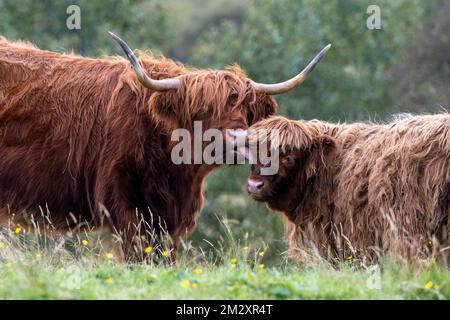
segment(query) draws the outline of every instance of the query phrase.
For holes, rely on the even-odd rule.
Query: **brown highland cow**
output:
[[[390,123],[382,124],[369,123],[335,124],[318,121],[296,121],[274,116],[252,126],[251,141],[261,135],[262,130],[279,130],[278,140],[270,141],[271,149],[279,147],[280,153],[278,174],[265,176],[260,174],[261,164],[254,165],[247,186],[248,193],[256,200],[267,202],[269,209],[284,212],[291,252],[294,256],[305,258],[312,249],[329,258],[363,257],[374,259],[384,252],[403,257],[419,256],[423,253],[439,252],[448,257],[450,201],[450,115],[400,116]]]
[[[277,106],[271,95],[287,92],[302,82],[328,50],[328,45],[300,74],[289,80],[276,84],[262,84],[251,81],[239,68],[224,70],[200,70],[185,67],[168,59],[143,54],[139,62],[124,41],[111,34],[124,50],[131,62],[118,57],[95,59],[40,50],[32,45],[24,42],[12,42],[0,37],[0,220],[4,222],[14,217],[13,223],[27,224],[33,217],[49,214],[54,225],[59,229],[78,228],[88,223],[92,226],[105,225],[122,236],[127,254],[134,258],[132,248],[136,234],[144,234],[144,227],[148,226],[154,238],[148,240],[154,243],[163,231],[171,235],[174,253],[181,237],[192,230],[203,202],[202,191],[205,177],[220,165],[192,164],[175,165],[171,160],[171,131],[179,127],[191,130],[194,120],[202,121],[203,129],[216,128],[222,131],[224,141],[229,138],[225,133],[227,129],[246,130],[248,126],[275,113]]]

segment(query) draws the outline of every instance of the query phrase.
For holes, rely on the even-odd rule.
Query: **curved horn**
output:
[[[298,74],[294,77],[290,79],[283,82],[272,84],[266,84],[253,82],[253,84],[258,90],[266,93],[270,95],[274,95],[283,93],[287,92],[291,90],[302,83],[308,76],[312,72],[315,67],[321,60],[330,49],[332,44],[328,44],[327,46],[323,48],[305,68]]]
[[[177,89],[180,85],[180,79],[174,78],[165,79],[159,80],[151,79],[145,72],[141,66],[137,58],[133,52],[129,47],[126,42],[119,37],[113,33],[108,31],[110,35],[121,47],[127,56],[132,65],[141,84],[148,88],[152,90],[159,91],[164,91],[172,89]]]

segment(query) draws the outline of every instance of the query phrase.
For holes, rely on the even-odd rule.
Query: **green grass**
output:
[[[185,248],[176,266],[171,266],[162,258],[156,258],[155,251],[148,253],[146,264],[122,264],[115,261],[101,241],[90,238],[88,244],[84,246],[79,236],[71,239],[22,236],[10,232],[0,238],[0,299],[366,299],[448,299],[450,295],[450,271],[430,260],[411,264],[390,259],[380,264],[377,270],[356,261],[346,261],[336,268],[317,258],[309,263],[300,266],[280,255],[279,263],[272,266],[263,266],[266,253],[262,253],[262,248],[242,247],[237,244],[221,247],[221,255],[197,251],[193,248]]]
[[[114,263],[101,263],[93,265],[81,262],[65,267],[54,266],[50,260],[26,263],[16,263],[9,267],[1,266],[0,277],[0,299],[365,299],[445,299],[450,297],[449,272],[434,267],[415,272],[406,267],[391,265],[380,273],[380,288],[369,288],[367,284],[370,274],[360,270],[343,269],[338,271],[327,268],[302,269],[293,267],[261,269],[238,264],[235,269],[225,265],[201,268],[203,273],[199,274],[197,267],[155,267],[138,265],[126,266]]]

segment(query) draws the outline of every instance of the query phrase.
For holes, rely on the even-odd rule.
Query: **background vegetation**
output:
[[[412,0],[349,1],[345,0],[266,0],[262,1],[220,0],[194,0],[186,1],[164,0],[56,0],[37,1],[29,0],[0,0],[0,34],[11,39],[26,39],[45,49],[64,52],[72,51],[91,56],[122,54],[105,32],[110,30],[122,36],[133,48],[158,50],[167,56],[198,67],[220,68],[237,62],[255,80],[263,82],[280,81],[292,76],[327,43],[333,43],[333,48],[311,77],[301,88],[276,98],[280,105],[280,113],[293,118],[330,120],[334,121],[381,120],[396,112],[439,112],[450,107],[450,3],[445,0],[428,1]],[[208,178],[206,190],[207,202],[198,223],[198,230],[188,239],[196,246],[205,250],[225,241],[229,234],[223,231],[223,224],[233,229],[235,243],[248,244],[265,248],[267,253],[263,260],[267,265],[279,263],[281,253],[285,248],[281,218],[248,199],[243,188],[248,171],[246,166],[223,168]],[[81,7],[81,30],[67,30],[66,25],[66,7],[75,3]],[[382,30],[370,30],[366,28],[367,6],[377,4],[381,8]]]

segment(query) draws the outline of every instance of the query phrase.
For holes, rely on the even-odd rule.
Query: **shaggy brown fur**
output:
[[[250,179],[263,182],[258,192],[254,190],[251,194],[255,199],[267,202],[270,208],[284,212],[288,220],[287,227],[292,251],[302,256],[313,246],[321,253],[330,257],[344,257],[360,254],[370,258],[387,252],[404,256],[409,256],[444,248],[449,245],[450,185],[450,114],[417,116],[402,116],[387,124],[364,123],[348,124],[334,124],[318,121],[296,121],[278,117],[269,118],[254,125],[255,132],[264,129],[280,129],[280,144],[284,149],[280,157],[280,168],[278,174],[271,176],[259,175],[260,165],[253,165]]]
[[[127,60],[116,57],[94,59],[39,50],[30,44],[19,42],[12,42],[0,37],[0,221],[10,218],[12,213],[23,223],[41,207],[50,212],[52,221],[62,228],[87,222],[97,227],[105,221],[111,229],[125,235],[126,244],[131,244],[140,213],[158,235],[163,224],[176,245],[181,237],[194,228],[196,216],[203,204],[202,190],[205,176],[219,166],[199,165],[174,165],[171,160],[170,134],[172,129],[181,127],[191,129],[194,120],[203,121],[203,129],[216,128],[223,130],[230,128],[244,128],[276,112],[276,103],[270,96],[256,91],[245,74],[237,68],[222,71],[189,69],[163,57],[156,58],[151,55],[141,55],[141,62],[149,76],[159,79],[183,75],[180,89],[154,93],[141,86]]]

